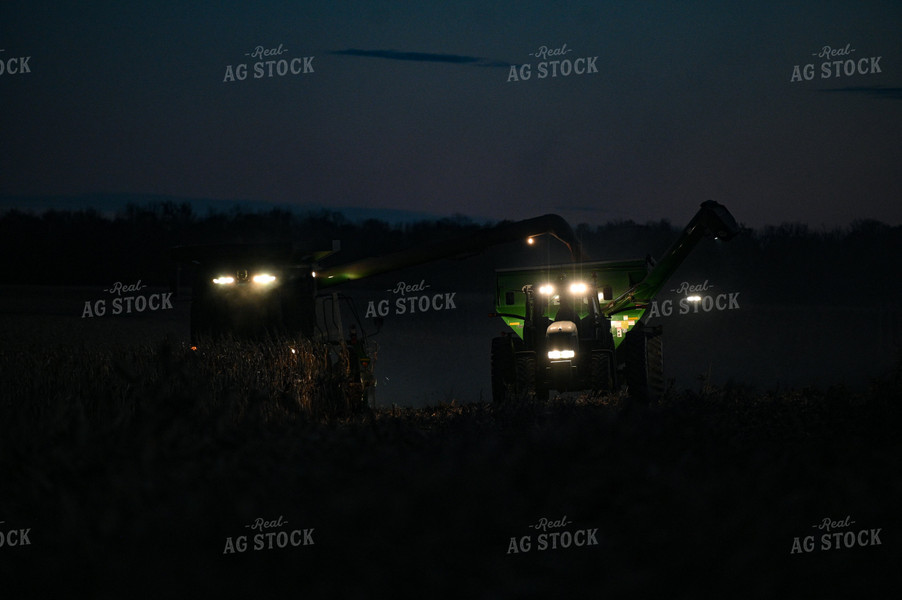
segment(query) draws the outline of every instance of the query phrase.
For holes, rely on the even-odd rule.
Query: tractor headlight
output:
[[[550,284],[545,284],[539,287],[539,293],[547,296],[554,294],[555,288]]]
[[[575,357],[575,350],[552,350],[548,352],[548,359],[554,360],[571,359]]]
[[[220,276],[213,279],[212,282],[218,285],[229,285],[234,283],[235,281],[234,277],[228,276]]]
[[[576,295],[585,295],[588,288],[586,284],[582,282],[574,282],[569,286],[569,290],[571,294]]]
[[[254,275],[252,279],[253,283],[257,284],[266,285],[271,283],[275,281],[276,277],[270,274],[263,273]]]

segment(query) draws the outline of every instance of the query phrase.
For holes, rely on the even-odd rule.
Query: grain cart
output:
[[[700,240],[709,235],[728,241],[738,232],[738,226],[727,209],[714,201],[706,201],[676,241],[657,263],[649,259],[592,262],[584,261],[527,269],[504,269],[496,271],[496,315],[503,319],[511,331],[492,340],[491,351],[492,395],[495,402],[517,397],[547,398],[551,389],[562,391],[585,390],[606,391],[626,384],[630,397],[645,401],[659,397],[664,391],[662,331],[660,326],[648,327],[642,317],[655,295]]]

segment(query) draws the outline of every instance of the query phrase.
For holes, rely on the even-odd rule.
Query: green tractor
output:
[[[501,402],[514,398],[547,398],[551,390],[604,392],[625,386],[633,399],[646,402],[657,399],[665,392],[662,327],[648,327],[643,317],[653,298],[700,240],[707,236],[728,240],[738,233],[738,226],[727,208],[713,201],[706,201],[662,259],[656,263],[649,258],[623,261],[580,261],[537,268],[496,270],[496,315],[503,319],[510,331],[492,340],[491,353],[492,401]]]

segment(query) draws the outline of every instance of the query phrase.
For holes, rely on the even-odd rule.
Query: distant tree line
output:
[[[4,279],[7,284],[96,284],[125,279],[140,279],[147,284],[168,285],[175,265],[170,259],[171,249],[176,246],[205,244],[291,242],[310,250],[330,250],[334,239],[341,242],[341,261],[382,254],[406,247],[475,231],[482,227],[461,216],[437,220],[395,225],[376,219],[353,223],[340,213],[326,210],[301,214],[278,208],[267,211],[249,212],[238,208],[225,212],[209,212],[204,215],[197,215],[188,203],[161,202],[144,205],[130,204],[122,211],[110,217],[92,209],[69,211],[49,210],[40,215],[11,209],[0,216],[0,252],[7,258]]]
[[[301,214],[279,208],[255,213],[238,209],[197,215],[188,203],[161,202],[144,205],[131,204],[112,217],[91,209],[72,211],[47,211],[39,215],[11,209],[0,216],[0,251],[6,259],[3,277],[6,284],[89,285],[137,279],[152,285],[169,285],[174,271],[169,249],[179,245],[230,243],[293,242],[315,249],[331,249],[333,239],[341,242],[340,262],[379,255],[441,239],[464,235],[486,227],[462,216],[394,225],[381,220],[351,221],[338,212],[322,211]],[[745,286],[763,290],[785,302],[803,302],[814,299],[820,304],[895,303],[902,293],[902,284],[896,276],[902,256],[902,227],[865,219],[835,230],[817,230],[803,224],[787,224],[756,230],[746,229],[726,247],[703,243],[693,255],[691,262],[717,267],[720,272],[735,273]],[[681,229],[664,220],[642,224],[624,220],[595,226],[580,223],[575,231],[592,258],[606,260],[661,255],[673,242]]]

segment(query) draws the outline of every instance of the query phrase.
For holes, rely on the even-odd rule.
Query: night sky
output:
[[[741,223],[754,227],[793,221],[832,228],[864,218],[902,224],[902,2],[722,3],[511,2],[507,3],[340,2],[336,3],[246,2],[61,3],[4,1],[0,9],[0,98],[0,208],[42,209],[51,197],[75,197],[87,207],[99,193],[411,212],[442,216],[461,214],[477,219],[517,219],[555,211],[573,223],[668,219],[680,225],[709,197],[726,204]],[[539,62],[566,59],[571,73],[541,77]],[[538,58],[541,47],[561,54]],[[840,55],[819,57],[826,45]],[[237,77],[239,64],[246,65],[246,79]],[[272,54],[253,57],[258,46]],[[520,79],[528,62],[531,78]]]

